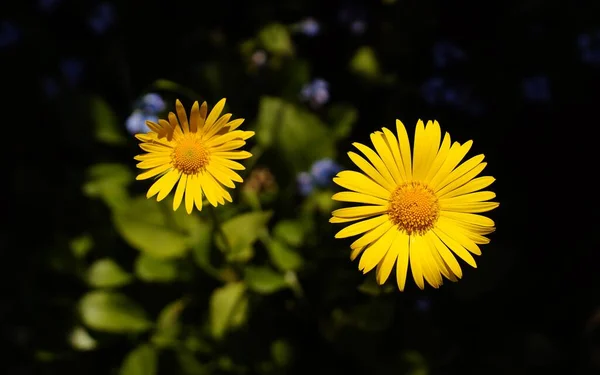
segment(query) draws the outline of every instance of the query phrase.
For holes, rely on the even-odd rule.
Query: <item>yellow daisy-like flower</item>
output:
[[[207,105],[205,101],[200,107],[196,101],[192,106],[189,121],[184,108],[180,101],[176,101],[176,115],[170,111],[167,120],[160,119],[158,123],[147,121],[150,131],[146,134],[137,134],[136,138],[143,142],[138,146],[147,153],[135,156],[138,168],[148,170],[138,175],[135,179],[140,180],[156,177],[157,179],[147,192],[148,199],[158,194],[157,201],[164,199],[177,184],[173,202],[173,210],[177,210],[185,197],[185,207],[188,214],[192,212],[194,205],[201,211],[203,194],[211,205],[225,204],[225,200],[232,202],[231,196],[224,187],[235,188],[234,182],[243,183],[243,179],[234,171],[246,169],[243,165],[234,161],[251,157],[251,152],[236,150],[245,145],[245,141],[254,135],[253,131],[235,130],[243,123],[244,119],[230,120],[232,115],[228,113],[220,116],[226,100],[222,98],[207,116]]]
[[[487,235],[495,230],[495,224],[490,218],[476,214],[496,208],[500,203],[488,202],[495,197],[495,192],[481,191],[496,180],[491,176],[477,177],[485,167],[484,155],[477,155],[460,164],[472,145],[472,140],[461,145],[455,141],[452,145],[448,132],[442,137],[438,121],[428,122],[426,127],[420,119],[416,127],[412,156],[407,131],[402,123],[397,119],[397,137],[387,127],[370,135],[375,150],[359,143],[353,144],[367,159],[353,152],[348,152],[349,158],[363,171],[342,171],[333,179],[335,183],[349,190],[335,194],[332,198],[339,201],[358,203],[363,205],[335,210],[330,223],[345,223],[356,222],[338,232],[335,237],[342,238],[361,235],[351,246],[351,260],[355,259],[362,253],[359,263],[359,269],[366,273],[376,267],[376,278],[379,284],[384,284],[395,265],[398,288],[404,291],[409,265],[415,282],[420,289],[424,289],[424,280],[436,289],[443,283],[442,275],[453,282],[462,277],[462,271],[455,255],[473,267],[477,266],[472,254],[481,255],[479,244],[489,244]]]

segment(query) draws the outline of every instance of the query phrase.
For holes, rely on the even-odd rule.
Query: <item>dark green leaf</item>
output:
[[[275,341],[271,345],[271,355],[275,364],[280,367],[284,367],[290,364],[293,358],[293,350],[290,344],[284,340],[280,339]]]
[[[141,280],[148,282],[170,282],[178,278],[178,268],[175,261],[167,259],[158,259],[145,254],[140,254],[137,258],[135,264],[135,275]]]
[[[120,209],[128,204],[128,198],[127,187],[134,179],[132,172],[124,165],[113,163],[102,163],[91,166],[87,172],[87,180],[83,187],[84,194],[89,197],[102,199],[111,209],[116,210]]]
[[[272,262],[278,268],[285,271],[292,270],[296,270],[300,268],[303,264],[303,260],[301,256],[297,252],[297,251],[291,248],[282,242],[275,239],[267,241],[266,246],[268,251]]]
[[[123,125],[118,120],[116,116],[107,103],[102,99],[98,97],[92,97],[90,105],[91,107],[91,115],[95,122],[95,136],[98,141],[112,145],[120,145],[125,143],[126,139],[123,133]]]
[[[253,253],[252,246],[266,228],[268,222],[273,213],[269,211],[267,212],[252,212],[246,213],[233,217],[222,224],[222,228],[227,240],[225,244],[221,241],[217,242],[220,246],[227,254],[228,261],[247,261],[252,257]]]
[[[269,52],[275,55],[292,55],[294,52],[294,47],[287,28],[283,25],[274,23],[276,24],[270,24],[264,27],[259,33],[258,37],[263,47]]]
[[[362,76],[368,79],[373,79],[378,78],[380,74],[380,70],[378,61],[374,51],[371,47],[367,46],[363,46],[356,51],[350,62],[350,67],[351,71],[358,75]]]
[[[303,226],[300,222],[293,220],[282,220],[275,225],[273,229],[273,235],[274,237],[283,241],[289,245],[295,247],[299,246],[303,243],[304,237],[304,230]]]
[[[159,347],[164,347],[173,345],[181,331],[181,324],[179,320],[182,312],[185,307],[186,303],[183,299],[179,299],[164,307],[158,317],[154,334],[152,337],[152,342]]]

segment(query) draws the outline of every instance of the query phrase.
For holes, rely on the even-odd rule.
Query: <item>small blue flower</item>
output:
[[[416,311],[417,310],[421,312],[427,312],[431,309],[432,303],[430,299],[426,297],[425,297],[418,299],[415,304]]]
[[[424,83],[421,87],[421,93],[425,100],[430,104],[435,104],[442,99],[443,95],[444,87],[445,83],[443,78],[439,77],[432,77]]]
[[[313,179],[311,175],[306,172],[302,172],[297,175],[297,179],[296,180],[299,193],[303,196],[307,196],[313,191],[314,187]]]
[[[600,32],[597,32],[593,34],[581,34],[578,38],[578,44],[580,51],[581,60],[585,63],[595,65],[600,64]]]
[[[434,65],[438,68],[444,68],[453,63],[456,62],[462,61],[466,59],[466,54],[459,48],[455,45],[451,43],[447,42],[436,42],[433,47],[433,51]]]
[[[326,187],[330,185],[334,176],[341,170],[341,167],[331,159],[327,158],[316,161],[312,166],[310,173],[311,176],[316,185],[322,187]]]
[[[165,102],[159,94],[153,93],[148,93],[142,97],[140,106],[143,111],[149,114],[157,114],[165,110],[166,106]]]
[[[62,61],[60,66],[63,75],[67,81],[72,87],[77,85],[79,82],[83,73],[84,67],[82,61],[78,59],[74,58],[70,58]]]
[[[350,5],[344,7],[339,11],[338,16],[339,21],[353,33],[353,34],[358,35],[362,34],[366,29],[367,24],[365,18],[367,10],[364,6]]]
[[[350,29],[354,35],[361,35],[366,31],[367,25],[365,21],[361,19],[360,19],[353,21],[350,25]]]
[[[546,102],[551,99],[550,88],[550,84],[549,80],[547,76],[537,75],[539,76],[528,77],[523,80],[522,87],[523,95],[527,100],[535,102]]]
[[[319,34],[320,30],[320,25],[316,20],[311,17],[309,17],[300,22],[299,26],[302,33],[308,36],[313,37]]]
[[[126,121],[126,127],[128,131],[132,134],[145,133],[149,132],[150,130],[146,124],[146,121],[158,122],[158,117],[154,115],[148,114],[138,109],[133,111]]]
[[[322,79],[315,79],[314,81],[303,86],[302,90],[300,95],[302,100],[307,101],[314,107],[319,107],[325,104],[329,101],[330,96],[329,91],[329,84]]]
[[[108,3],[102,3],[97,6],[88,20],[88,24],[97,35],[101,35],[105,33],[110,27],[113,24],[115,15],[114,9],[112,4]]]
[[[18,27],[11,22],[7,21],[0,21],[0,48],[4,48],[17,43],[21,36],[20,29],[19,31]]]

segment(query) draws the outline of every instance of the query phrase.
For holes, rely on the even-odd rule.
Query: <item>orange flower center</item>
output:
[[[193,175],[205,169],[209,163],[210,159],[210,154],[207,148],[202,141],[194,137],[186,137],[181,140],[174,150],[171,156],[173,165],[176,169],[187,175]]]
[[[420,182],[408,182],[400,185],[393,191],[389,199],[389,203],[388,214],[391,221],[401,230],[405,232],[409,235],[415,234],[422,235],[433,228],[439,217],[440,209],[438,199],[433,190],[426,185]]]

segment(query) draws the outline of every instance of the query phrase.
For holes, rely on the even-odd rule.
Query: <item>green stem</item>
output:
[[[222,238],[222,240],[225,246],[228,253],[232,252],[232,247],[223,229],[222,224],[220,220],[217,215],[216,208],[210,204],[208,205],[210,213],[210,214],[216,230]]]

